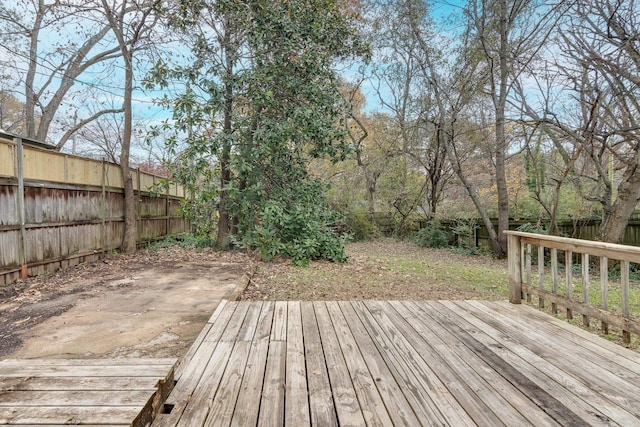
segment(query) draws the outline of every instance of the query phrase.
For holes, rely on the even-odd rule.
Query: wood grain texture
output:
[[[149,424],[161,409],[161,403],[173,386],[173,371],[176,359],[101,359],[81,360],[73,359],[53,360],[0,360],[0,425],[66,425],[70,424],[97,425],[107,424],[114,425],[144,426]]]
[[[153,425],[239,425],[353,426],[376,425],[415,426],[533,425],[537,426],[640,425],[640,355],[524,305],[505,302],[459,301],[320,301],[312,302],[227,302],[184,366],[174,394],[185,396],[185,385],[192,387],[180,413],[160,414]],[[206,370],[191,365],[207,364]],[[172,394],[166,402],[175,401]]]

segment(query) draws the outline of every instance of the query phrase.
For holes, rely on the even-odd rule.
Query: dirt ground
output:
[[[200,331],[221,299],[228,298],[253,270],[251,258],[241,253],[221,253],[210,250],[188,249],[174,246],[157,250],[143,250],[134,255],[112,255],[94,264],[77,266],[51,275],[32,278],[0,288],[0,358],[47,358],[140,357],[179,357],[186,351]]]
[[[447,252],[418,248],[410,243],[384,240],[379,242],[352,243],[347,246],[349,261],[343,264],[316,262],[305,268],[294,267],[288,259],[267,263],[259,262],[247,254],[172,246],[156,250],[143,250],[133,255],[112,255],[94,264],[79,266],[52,274],[21,281],[0,289],[0,358],[47,358],[140,357],[180,357],[189,347],[221,299],[230,297],[236,289],[244,289],[250,276],[252,280],[240,299],[335,299],[438,299],[503,298],[502,293],[493,291],[489,294],[474,287],[479,276],[486,280],[489,272],[498,271],[497,281],[504,285],[505,262],[477,257],[463,257]],[[448,272],[442,262],[465,265],[465,270],[480,269],[465,281],[456,282],[459,271]]]

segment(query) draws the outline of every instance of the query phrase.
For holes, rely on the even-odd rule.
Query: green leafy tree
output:
[[[166,124],[176,130],[169,142],[180,155],[180,161],[174,165],[178,176],[193,190],[195,203],[215,204],[218,211],[217,244],[224,248],[232,238],[238,243],[257,248],[263,257],[288,256],[299,262],[319,258],[341,261],[345,258],[340,238],[333,232],[332,225],[335,219],[324,200],[324,185],[309,175],[307,167],[311,159],[326,156],[335,159],[343,158],[349,149],[344,123],[345,103],[339,92],[340,81],[334,69],[336,62],[367,53],[358,36],[354,13],[347,4],[336,0],[252,1],[221,0],[204,2],[183,1],[165,13],[190,41],[192,57],[188,66],[171,67],[161,62],[152,75],[152,80],[166,87],[170,81],[184,81],[184,91],[165,101],[174,111],[173,122]],[[211,192],[213,176],[219,178],[216,194]]]

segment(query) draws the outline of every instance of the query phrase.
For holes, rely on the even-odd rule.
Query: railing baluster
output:
[[[544,246],[540,245],[538,247],[538,276],[539,286],[540,290],[544,290]],[[540,309],[544,308],[545,304],[544,298],[540,295],[538,303]]]
[[[551,248],[551,263],[552,285],[552,293],[557,295],[558,291],[558,271],[557,252],[557,248]],[[552,306],[551,310],[553,314],[556,314],[558,311],[556,302],[552,302]]]
[[[553,236],[547,236],[507,230],[508,241],[510,301],[518,305],[525,296],[528,301],[537,296],[539,308],[544,308],[550,301],[552,314],[557,314],[560,307],[566,309],[567,321],[576,316],[582,316],[583,325],[589,327],[592,320],[601,322],[602,333],[609,334],[611,325],[622,332],[622,338],[625,344],[631,344],[631,334],[640,334],[640,323],[630,316],[633,309],[631,302],[630,266],[631,262],[640,264],[640,248],[610,243],[589,241]],[[609,310],[609,258],[620,263],[620,293],[621,309],[614,313]],[[598,292],[591,288],[590,266],[593,255],[599,257],[600,277],[600,302],[592,301],[591,292]],[[551,291],[545,284],[545,251],[547,247],[550,253]],[[582,295],[573,295],[576,291],[573,279],[574,262],[580,263],[581,289],[576,290]],[[533,247],[537,247],[538,286],[532,285],[532,267]],[[560,279],[559,265],[563,261],[565,269],[564,277]],[[559,293],[560,281],[566,280],[566,289]],[[564,252],[564,260],[558,260],[558,251]],[[616,307],[618,306],[617,285],[616,286]],[[574,254],[580,254],[580,259],[574,259]]]
[[[601,296],[601,308],[606,311],[608,310],[608,257],[600,257],[600,274]],[[608,323],[604,321],[601,321],[601,330],[604,335],[609,333]]]
[[[582,287],[583,301],[585,304],[589,304],[589,284],[590,280],[589,275],[589,254],[583,253],[581,263],[582,261]],[[590,323],[589,316],[582,314],[582,321],[584,326],[588,327]]]
[[[572,273],[573,268],[572,257],[572,251],[566,250],[565,253],[565,266],[566,288],[566,294],[567,298],[571,301],[573,292]],[[566,312],[567,319],[573,319],[573,315],[571,309],[567,307]]]
[[[621,291],[622,309],[622,313],[625,318],[630,318],[630,311],[629,300],[630,296],[629,279],[629,261],[621,261]],[[626,344],[630,344],[631,339],[630,335],[630,331],[626,330],[622,331],[623,342]]]
[[[525,256],[526,268],[526,283],[531,286],[532,268],[531,264],[532,262],[532,245],[527,243],[526,248]],[[526,298],[529,303],[532,301],[532,295],[529,293],[527,293]]]

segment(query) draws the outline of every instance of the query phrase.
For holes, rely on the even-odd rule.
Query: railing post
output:
[[[508,242],[508,265],[509,287],[510,292],[509,301],[514,304],[520,304],[522,299],[522,281],[521,248],[521,238],[517,235],[508,234],[507,238]]]

